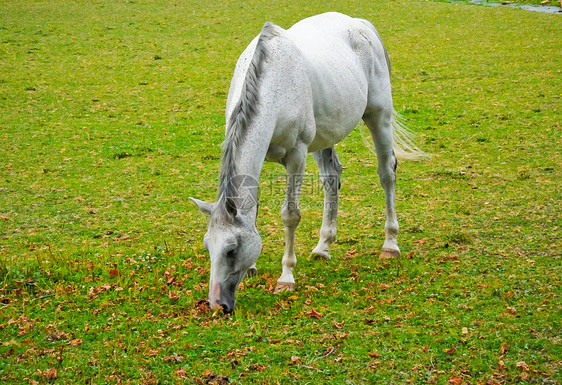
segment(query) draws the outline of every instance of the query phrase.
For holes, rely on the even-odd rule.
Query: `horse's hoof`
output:
[[[387,248],[383,248],[380,254],[380,255],[379,259],[382,260],[393,259],[399,257],[400,253],[399,250],[391,249]]]
[[[252,267],[250,268],[249,268],[246,274],[246,277],[249,278],[253,277],[257,275],[257,268],[253,267]]]
[[[322,250],[316,250],[316,249],[312,251],[311,255],[312,255],[314,259],[319,260],[329,260],[331,259],[331,255],[326,251]]]
[[[295,290],[295,285],[294,283],[286,282],[277,282],[277,284],[274,292],[275,294],[287,291],[291,292]]]

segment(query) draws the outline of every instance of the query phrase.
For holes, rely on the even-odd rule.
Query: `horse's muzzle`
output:
[[[212,309],[221,308],[225,314],[229,314],[233,312],[235,308],[235,292],[239,282],[234,282],[237,280],[232,280],[232,282],[227,281],[223,283],[219,283],[211,281],[209,287],[209,303]]]

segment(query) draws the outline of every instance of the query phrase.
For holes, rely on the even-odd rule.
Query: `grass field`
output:
[[[6,1],[0,11],[0,382],[10,384],[138,384],[210,383],[387,384],[559,384],[562,379],[561,318],[561,255],[562,109],[562,17],[518,10],[421,1],[222,1],[212,5],[203,1]],[[267,19],[286,28],[302,18],[330,9],[371,20],[379,30],[391,55],[395,106],[419,135],[419,145],[433,157],[421,162],[400,162],[397,199],[402,257],[385,265],[377,259],[383,241],[384,197],[376,175],[376,158],[363,142],[364,131],[358,130],[336,147],[344,167],[338,239],[329,262],[314,261],[307,256],[316,243],[320,226],[322,194],[315,182],[316,168],[310,160],[301,224],[297,231],[297,292],[274,295],[271,291],[281,271],[283,232],[279,211],[283,195],[282,167],[268,163],[262,173],[258,228],[265,242],[256,277],[244,281],[238,292],[238,311],[230,318],[205,311],[209,261],[202,244],[207,222],[187,197],[214,200],[224,128],[224,108],[229,82],[237,57]]]

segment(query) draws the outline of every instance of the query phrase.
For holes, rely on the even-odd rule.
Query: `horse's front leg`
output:
[[[312,254],[319,258],[330,259],[331,257],[328,251],[329,245],[336,240],[338,202],[342,167],[336,154],[334,147],[332,147],[312,154],[319,168],[320,177],[324,190],[324,204],[323,217],[319,241]]]
[[[293,274],[293,270],[297,262],[294,248],[295,232],[301,218],[299,204],[299,198],[305,167],[307,153],[306,148],[300,149],[296,147],[285,159],[285,163],[287,171],[287,187],[286,198],[281,211],[281,215],[285,230],[285,249],[282,264],[283,269],[282,274],[278,280],[276,287],[275,292],[287,291],[293,291],[295,287],[295,282]]]

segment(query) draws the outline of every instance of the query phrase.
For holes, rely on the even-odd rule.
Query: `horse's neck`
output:
[[[259,112],[254,118],[244,134],[235,150],[234,159],[235,167],[227,178],[236,188],[235,195],[237,208],[246,215],[249,215],[250,222],[256,217],[257,213],[259,180],[261,172],[270,143],[273,132],[273,127],[265,123],[259,121]]]
[[[247,131],[237,149],[236,157],[237,175],[247,175],[259,180],[261,172],[270,143],[273,132],[273,128],[267,124],[260,122],[259,116],[256,116]]]

